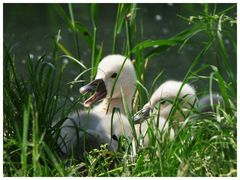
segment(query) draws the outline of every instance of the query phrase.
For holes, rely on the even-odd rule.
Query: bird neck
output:
[[[115,98],[109,99],[111,98],[105,98],[101,103],[94,108],[94,110],[103,112],[107,114],[112,114],[113,110],[114,107],[119,109],[121,114],[126,114],[125,112],[122,98]],[[126,102],[129,109],[131,111],[132,107],[131,109],[131,100],[127,100]]]

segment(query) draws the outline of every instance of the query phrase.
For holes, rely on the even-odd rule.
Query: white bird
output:
[[[131,130],[132,131],[124,110],[123,99],[125,99],[127,106],[131,112],[132,106],[131,104],[136,86],[136,77],[134,67],[129,59],[120,55],[109,55],[102,59],[98,66],[97,74],[95,80],[85,86],[80,88],[80,93],[95,92],[92,96],[84,102],[84,106],[88,107],[101,100],[103,100],[89,112],[85,112],[81,111],[70,115],[68,119],[62,125],[60,134],[61,136],[58,141],[62,148],[61,149],[63,153],[68,155],[71,154],[78,158],[80,158],[85,150],[90,150],[102,144],[108,143],[110,150],[116,150],[117,146],[116,138],[112,139],[112,135],[117,138],[122,135],[132,136]],[[112,115],[114,107],[118,109],[121,113],[113,116],[113,124],[111,124]],[[83,144],[87,145],[85,148]]]
[[[142,131],[147,129],[148,128],[146,120],[153,114],[155,123],[159,122],[159,126],[158,126],[161,131],[166,131],[168,128],[168,118],[173,107],[173,106],[172,102],[178,97],[180,101],[179,106],[181,108],[176,108],[177,111],[175,113],[173,117],[173,118],[179,122],[184,120],[184,117],[186,114],[194,104],[196,100],[195,91],[195,89],[188,84],[183,84],[183,82],[170,80],[172,81],[167,81],[160,86],[153,94],[150,99],[148,103],[146,103],[142,109],[134,115],[134,120],[136,124],[135,126],[140,123],[142,124],[143,128],[141,129]],[[174,139],[174,129],[170,127],[170,139]],[[149,141],[146,136],[146,141],[144,138],[144,145],[148,145]],[[159,102],[159,109],[155,107]],[[143,120],[142,122],[140,121]]]

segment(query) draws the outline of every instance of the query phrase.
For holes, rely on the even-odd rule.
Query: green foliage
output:
[[[6,176],[43,176],[51,174],[53,172],[51,167],[55,167],[57,172],[64,176],[64,171],[60,170],[57,159],[58,148],[56,145],[56,139],[59,127],[53,126],[54,122],[58,118],[64,117],[65,111],[70,111],[67,107],[64,111],[63,107],[66,105],[66,101],[70,97],[62,97],[61,93],[62,87],[61,81],[65,66],[64,64],[60,67],[58,67],[56,58],[53,52],[53,59],[49,61],[43,56],[35,62],[29,57],[27,61],[27,78],[18,74],[15,68],[15,59],[10,53],[9,49],[6,45],[4,48],[4,67],[6,68],[4,72],[4,172]],[[9,166],[16,170],[15,172],[9,171]],[[50,149],[56,151],[51,153]],[[57,67],[61,71],[57,72]],[[50,162],[48,159],[55,160]],[[44,168],[48,166],[48,170]]]

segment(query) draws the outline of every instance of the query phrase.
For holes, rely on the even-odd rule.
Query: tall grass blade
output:
[[[60,57],[64,57],[69,59],[75,62],[79,65],[84,69],[86,70],[87,68],[81,61],[76,59],[73,57],[69,55],[63,55]]]
[[[96,73],[96,69],[97,65],[95,62],[96,58],[95,60],[96,46],[96,37],[97,29],[94,25],[93,39],[92,50],[92,60],[91,64],[93,68],[91,70],[91,80],[92,80]]]

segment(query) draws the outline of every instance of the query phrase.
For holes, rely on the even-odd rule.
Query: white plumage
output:
[[[136,77],[134,68],[130,60],[123,56],[119,55],[109,55],[102,59],[98,66],[98,69],[96,77],[94,81],[80,89],[80,93],[91,92],[95,92],[91,97],[84,102],[84,106],[88,107],[100,100],[103,100],[89,112],[82,111],[71,114],[67,120],[62,125],[60,134],[61,138],[58,139],[58,145],[60,143],[62,152],[68,156],[72,155],[80,159],[84,151],[88,151],[101,145],[106,143],[109,144],[109,149],[115,151],[117,148],[117,140],[112,138],[113,135],[117,137],[123,135],[132,136],[130,125],[124,111],[123,100],[123,95],[125,96],[126,104],[131,111],[131,101],[134,94],[136,83]],[[115,113],[113,117],[113,124],[111,124],[112,114],[114,107],[118,109],[121,113]],[[114,84],[115,88],[113,89]]]
[[[150,99],[139,112],[135,114],[134,119],[136,123],[141,123],[142,127],[142,129],[146,129],[147,127],[147,122],[143,120],[145,120],[149,119],[151,116],[155,116],[151,119],[153,119],[155,124],[159,121],[159,125],[158,127],[161,131],[165,131],[167,130],[169,125],[168,124],[167,120],[171,111],[173,107],[172,103],[170,103],[170,101],[174,102],[174,101],[177,97],[182,100],[173,117],[175,121],[179,122],[184,120],[184,116],[190,109],[194,104],[196,99],[195,95],[195,91],[193,87],[192,87],[188,84],[183,84],[183,82],[170,80],[172,81],[167,81],[160,86],[153,94]],[[174,129],[170,127],[170,139],[174,139]],[[148,145],[149,143],[148,137],[147,136],[144,140],[144,145]],[[155,107],[159,102],[160,109],[159,110]],[[141,122],[142,119],[143,121]]]
[[[191,106],[193,106],[196,100],[196,96],[195,89],[188,84],[183,84],[183,82],[179,81],[169,80],[164,83],[155,91],[151,97],[149,102],[145,105],[144,104],[144,108],[149,107],[153,109],[156,104],[162,100],[165,102],[160,105],[160,113],[161,117],[163,117],[167,119],[170,112],[173,106],[172,103],[167,102],[169,101],[174,101],[177,97],[182,100],[179,106],[178,112],[176,113],[178,121],[183,121],[183,117],[184,118],[181,114],[181,112],[183,112],[188,111]]]
[[[109,145],[109,150],[116,151],[118,142],[116,138],[111,138],[114,136],[118,138],[122,135],[128,136],[132,139],[132,129],[130,126],[129,121],[125,114],[123,102],[124,97],[128,109],[131,111],[132,107],[132,101],[136,86],[136,77],[134,67],[129,59],[120,55],[109,55],[102,59],[98,66],[97,74],[94,81],[85,86],[80,88],[80,93],[91,92],[95,92],[92,96],[84,102],[84,106],[90,107],[95,103],[102,100],[99,104],[93,107],[89,112],[85,111],[81,111],[70,114],[67,120],[63,124],[61,128],[60,139],[59,137],[58,142],[61,146],[62,152],[68,156],[73,155],[74,157],[81,158],[83,153],[106,143]],[[171,81],[167,81],[160,86],[154,93],[147,104],[143,107],[143,111],[147,109],[149,113],[157,113],[154,108],[157,103],[163,99],[174,99],[177,95],[183,82]],[[194,103],[195,91],[190,85],[185,84],[179,94],[179,98],[184,98],[183,105],[187,108]],[[166,120],[172,107],[171,103],[161,104],[160,110],[159,127],[160,131],[165,131],[168,127],[168,123]],[[147,121],[141,123],[141,127],[138,123],[135,126],[138,138],[140,136],[140,132],[146,132],[148,126]],[[114,108],[118,109],[120,113],[115,113],[113,117],[113,124],[111,124],[113,110]],[[146,146],[150,143],[147,135],[144,140],[144,145]],[[170,129],[170,139],[173,139],[174,135],[173,129]],[[135,118],[140,117],[138,113]],[[155,116],[155,121],[159,121],[156,118]]]

